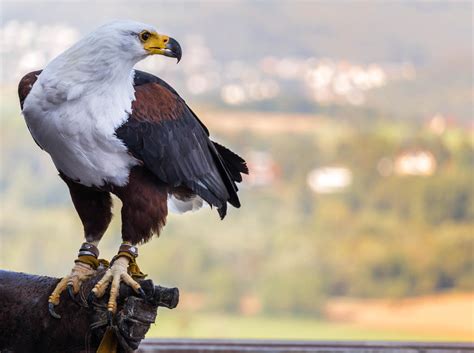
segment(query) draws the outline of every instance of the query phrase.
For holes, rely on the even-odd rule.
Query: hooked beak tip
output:
[[[175,39],[170,37],[168,42],[166,46],[167,52],[168,54],[164,54],[167,56],[173,57],[177,59],[177,63],[179,63],[181,59],[182,55],[182,50],[179,44]]]

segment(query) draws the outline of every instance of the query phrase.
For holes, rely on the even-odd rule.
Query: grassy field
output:
[[[303,318],[259,317],[249,317],[220,314],[190,313],[160,309],[157,324],[153,325],[147,335],[148,338],[169,338],[173,337],[188,338],[231,338],[254,339],[280,339],[325,340],[395,340],[418,341],[469,341],[473,338],[466,335],[443,334],[438,332],[434,333],[413,330],[397,330],[366,328],[352,324],[335,323]]]

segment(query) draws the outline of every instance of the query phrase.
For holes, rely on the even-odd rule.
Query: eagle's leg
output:
[[[75,294],[78,293],[82,283],[89,278],[94,275],[99,264],[98,256],[99,252],[97,245],[105,232],[111,220],[112,216],[111,210],[112,202],[109,192],[103,191],[92,187],[88,187],[75,182],[64,175],[59,174],[68,186],[72,200],[82,222],[84,229],[84,233],[86,242],[82,244],[77,258],[75,264],[70,273],[59,282],[49,298],[49,310],[52,316],[59,318],[61,317],[54,311],[54,307],[59,304],[61,294],[66,288],[73,299]]]
[[[122,220],[122,235],[123,243],[118,253],[112,261],[112,265],[103,277],[92,290],[91,294],[100,297],[104,294],[109,284],[112,282],[108,307],[109,312],[116,312],[116,299],[120,282],[122,281],[134,288],[137,293],[143,293],[139,285],[134,278],[144,277],[137,265],[136,260],[138,253],[136,245],[148,241],[154,233],[158,234],[166,219],[167,213],[167,187],[148,171],[141,167],[134,167],[130,172],[128,185],[118,187],[114,187],[111,191],[119,197],[123,204],[121,212]]]
[[[101,298],[105,293],[110,283],[111,288],[109,295],[109,299],[107,307],[109,312],[116,313],[117,303],[116,301],[119,293],[120,282],[124,282],[135,290],[140,295],[145,299],[146,296],[142,288],[134,278],[142,278],[146,276],[141,272],[136,264],[136,258],[138,255],[137,247],[125,241],[121,246],[117,255],[113,259],[110,267],[106,272],[100,281],[96,284],[92,290],[92,294],[96,297]]]
[[[50,314],[54,317],[59,319],[60,315],[55,312],[54,307],[58,305],[60,301],[60,294],[67,288],[70,296],[74,299],[74,294],[78,292],[82,283],[94,275],[99,264],[98,257],[99,252],[96,246],[92,243],[84,242],[79,251],[78,257],[75,261],[75,264],[69,275],[66,276],[61,279],[49,297],[48,301],[49,305],[48,306]]]

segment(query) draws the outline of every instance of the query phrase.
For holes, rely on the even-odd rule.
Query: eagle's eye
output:
[[[151,34],[150,32],[146,31],[142,31],[139,35],[140,40],[143,42],[145,42],[150,38]]]

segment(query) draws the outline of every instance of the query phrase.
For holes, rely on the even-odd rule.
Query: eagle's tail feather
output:
[[[214,146],[222,158],[227,169],[232,178],[236,182],[241,182],[242,178],[241,174],[247,174],[249,173],[247,165],[245,160],[227,148],[213,141]]]

